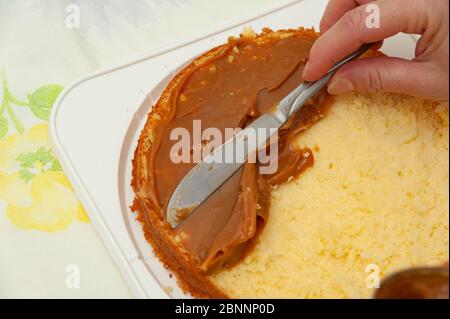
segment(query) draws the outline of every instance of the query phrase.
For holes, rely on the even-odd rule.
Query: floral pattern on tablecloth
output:
[[[48,127],[47,123],[53,104],[64,87],[54,84],[44,85],[27,95],[26,100],[20,100],[14,96],[8,85],[6,70],[2,71],[2,92],[0,110],[0,201],[6,202],[6,215],[12,224],[18,228],[51,232],[65,230],[74,222],[90,222],[84,209],[78,200],[69,182],[62,171],[60,163],[51,151],[48,134]],[[28,128],[24,127],[20,119],[15,113],[15,108],[27,108],[36,117],[36,124]]]

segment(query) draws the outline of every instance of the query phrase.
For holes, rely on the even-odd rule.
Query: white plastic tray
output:
[[[274,29],[291,28],[301,25],[307,27],[317,27],[327,1],[323,0],[294,1],[290,0],[266,12],[257,13],[253,16],[230,22],[218,29],[169,48],[165,48],[122,66],[84,78],[68,88],[61,94],[53,110],[50,121],[50,135],[54,150],[74,188],[106,246],[123,274],[134,296],[138,298],[179,298],[188,297],[180,290],[175,281],[155,257],[150,246],[144,239],[141,227],[129,209],[133,196],[130,186],[131,172],[131,161],[139,134],[145,122],[147,113],[182,62],[190,61],[194,57],[215,46],[224,43],[230,35],[238,35],[245,26],[250,26],[259,32],[264,26]],[[388,54],[410,58],[415,44],[410,36],[402,36],[386,44]]]

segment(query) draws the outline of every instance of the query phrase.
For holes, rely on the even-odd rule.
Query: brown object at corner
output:
[[[409,269],[395,274],[385,279],[381,286],[377,291],[375,297],[377,299],[449,299],[449,271],[448,266],[445,267]]]

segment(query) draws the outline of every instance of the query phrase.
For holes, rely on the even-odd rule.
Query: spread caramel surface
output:
[[[193,135],[193,120],[201,120],[202,129],[218,128],[225,137],[225,128],[243,128],[254,119],[272,108],[303,81],[302,72],[314,39],[295,34],[285,37],[274,37],[260,43],[248,38],[230,39],[227,45],[221,47],[220,52],[213,58],[186,73],[168,102],[170,112],[161,122],[152,144],[147,154],[148,172],[151,182],[146,190],[146,196],[151,202],[151,206],[165,216],[168,202],[177,185],[196,163],[174,164],[170,157],[171,149],[177,141],[171,140],[170,133],[177,128],[185,128]],[[267,221],[270,204],[271,186],[281,184],[298,175],[314,163],[312,151],[308,149],[300,149],[292,142],[295,136],[318,120],[323,114],[330,103],[325,93],[303,107],[295,117],[289,120],[279,132],[279,154],[278,171],[271,175],[260,175],[258,163],[247,163],[209,198],[187,219],[174,230],[174,235],[192,254],[198,266],[206,273],[234,265],[254,246],[258,235]],[[193,149],[202,145],[192,145]]]

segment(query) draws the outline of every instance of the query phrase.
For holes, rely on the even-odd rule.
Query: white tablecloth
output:
[[[54,100],[63,87],[88,73],[117,65],[142,52],[175,42],[223,23],[276,3],[282,0],[102,0],[0,0],[0,66],[3,84],[0,90],[0,204],[0,298],[28,297],[51,298],[126,298],[131,296],[125,282],[104,247],[50,149],[47,133],[47,118]],[[77,20],[71,14],[75,13],[73,4],[80,11],[79,28],[75,28]]]

